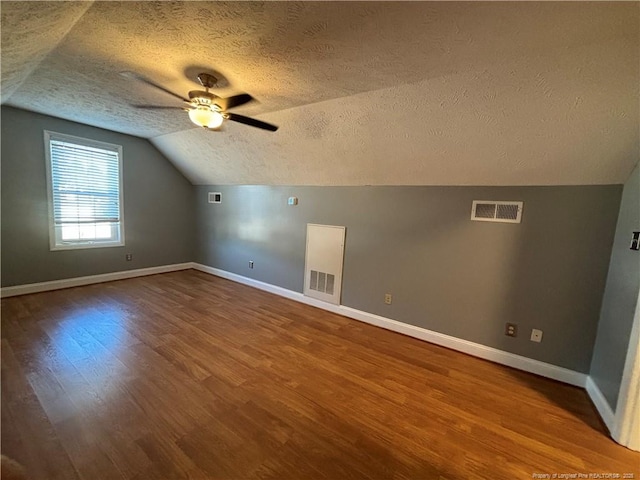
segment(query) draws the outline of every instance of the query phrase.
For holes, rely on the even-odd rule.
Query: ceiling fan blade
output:
[[[229,120],[234,121],[255,127],[263,129],[274,132],[279,128],[274,125],[241,115],[230,113],[225,114]]]
[[[142,109],[169,109],[186,110],[186,108],[184,107],[170,106],[165,106],[145,105],[131,105],[132,107]]]
[[[143,76],[134,72],[126,71],[121,73],[121,75],[128,78],[137,80],[147,84],[160,90],[182,101],[189,103],[189,100],[188,100],[173,92],[157,84]]]
[[[241,94],[225,98],[216,99],[216,103],[219,103],[219,105],[223,111],[242,105],[254,100],[254,99],[251,95],[244,93],[246,94]]]

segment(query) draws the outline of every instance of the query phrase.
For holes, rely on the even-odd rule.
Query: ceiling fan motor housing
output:
[[[221,110],[221,108],[215,100],[221,98],[216,95],[209,92],[195,90],[189,92],[189,97],[191,102],[194,106],[201,105],[211,106],[217,110]]]

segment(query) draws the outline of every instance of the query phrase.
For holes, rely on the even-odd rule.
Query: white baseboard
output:
[[[130,278],[189,269],[194,268],[191,262],[160,266],[102,274],[58,280],[36,283],[8,287],[0,288],[0,294],[1,298],[61,289],[86,285]]]
[[[588,376],[585,374],[483,345],[425,329],[345,306],[331,304],[305,296],[301,293],[296,292],[202,264],[194,263],[192,268],[294,300],[354,319],[442,346],[480,358],[583,388],[586,386]]]
[[[610,433],[614,433],[615,430],[616,418],[614,413],[608,402],[598,387],[590,376],[587,379],[585,387],[588,394],[595,406],[597,410],[608,429]]]

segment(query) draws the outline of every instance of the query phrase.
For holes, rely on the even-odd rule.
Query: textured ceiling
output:
[[[538,185],[623,183],[640,156],[640,4],[633,2],[485,2],[2,2],[2,103],[150,139],[194,184],[425,185]],[[194,75],[203,70],[221,71],[229,86],[215,91],[222,96],[246,91],[260,101],[233,110],[281,126],[275,134],[231,122],[216,133],[195,129],[181,110],[139,111],[129,104],[176,105],[177,100],[142,83],[118,75],[123,71],[135,71],[182,95],[197,87]]]

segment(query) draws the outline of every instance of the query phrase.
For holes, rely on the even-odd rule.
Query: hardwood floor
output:
[[[2,300],[2,452],[23,464],[32,479],[305,479],[527,479],[544,474],[631,473],[640,478],[640,455],[611,441],[583,390],[467,356],[196,271],[185,271],[11,298]]]

